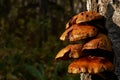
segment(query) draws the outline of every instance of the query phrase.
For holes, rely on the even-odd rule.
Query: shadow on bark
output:
[[[108,30],[108,35],[111,40],[111,41],[113,45],[113,49],[115,54],[113,55],[115,55],[114,64],[117,68],[116,64],[117,66],[117,60],[116,62],[118,55],[120,55],[120,54],[117,54],[120,52],[120,47],[119,49],[120,43],[120,27],[115,23],[114,23],[112,18],[114,14],[115,11],[112,5],[110,4],[108,4],[106,14],[105,15],[107,19],[106,22],[106,26]],[[114,77],[116,76],[112,76],[112,74],[110,74],[110,77]],[[117,76],[115,77],[117,78],[112,80],[118,80],[117,77]],[[120,73],[115,73],[118,74]],[[117,15],[116,17],[118,17]],[[111,79],[110,78],[110,80],[111,80]]]

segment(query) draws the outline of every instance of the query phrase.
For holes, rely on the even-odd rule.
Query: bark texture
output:
[[[87,5],[87,10],[89,11],[91,10],[99,12],[100,14],[105,16],[106,18],[106,27],[108,31],[109,38],[110,38],[113,44],[113,49],[115,53],[115,72],[117,75],[119,79],[120,80],[120,0],[87,0],[87,4],[86,7]]]

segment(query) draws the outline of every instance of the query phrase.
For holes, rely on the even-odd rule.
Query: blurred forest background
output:
[[[56,62],[55,59],[54,59],[58,51],[62,48],[67,44],[59,40],[59,38],[63,31],[64,31],[66,22],[75,14],[77,13],[85,10],[85,4],[84,0],[0,0],[0,80],[79,80],[79,76],[77,75],[72,75],[67,73],[67,66],[69,62],[62,62],[64,61]]]

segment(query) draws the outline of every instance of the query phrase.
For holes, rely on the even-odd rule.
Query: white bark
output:
[[[106,27],[108,30],[108,34],[113,44],[113,48],[116,56],[116,62],[115,67],[116,65],[116,69],[115,71],[119,78],[119,80],[120,80],[120,0],[87,0],[87,10],[90,11],[90,10],[97,11],[102,15],[106,17]]]
[[[87,4],[86,7],[87,5],[87,10],[89,11],[93,10],[91,11],[97,11],[97,9],[98,3],[97,5],[96,0],[87,0]]]

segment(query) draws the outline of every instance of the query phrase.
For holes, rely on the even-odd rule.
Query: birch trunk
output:
[[[113,49],[115,53],[116,58],[115,61],[116,59],[115,63],[116,61],[115,66],[115,72],[117,75],[119,79],[120,80],[120,1],[118,0],[87,0],[87,4],[86,7],[87,5],[87,10],[89,11],[91,10],[99,12],[100,14],[105,16],[107,20],[106,21],[106,28],[108,29],[108,33],[109,37],[111,40],[113,44]]]

